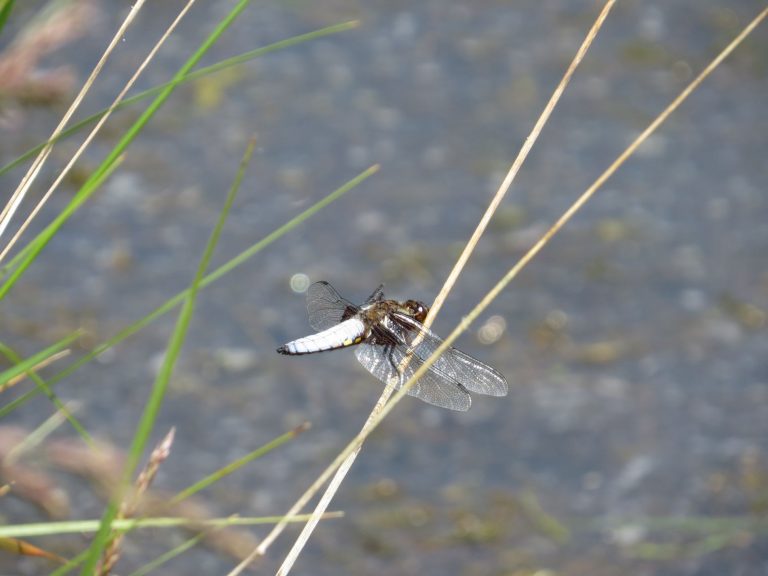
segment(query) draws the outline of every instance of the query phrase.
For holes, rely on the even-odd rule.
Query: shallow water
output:
[[[594,16],[594,3],[424,2],[412,6],[346,2],[253,4],[206,59],[208,63],[335,22],[359,18],[362,27],[275,53],[180,89],[129,151],[124,165],[59,234],[0,308],[0,339],[30,355],[79,325],[88,328],[93,346],[147,313],[189,284],[249,136],[257,134],[258,148],[216,254],[217,266],[375,162],[383,166],[378,174],[200,294],[198,308],[156,433],[177,426],[176,444],[156,484],[178,490],[307,419],[313,429],[205,494],[218,515],[281,514],[358,430],[381,390],[348,352],[288,359],[273,352],[279,344],[309,332],[303,298],[289,289],[294,274],[331,281],[350,300],[361,300],[383,281],[389,297],[432,300]],[[370,440],[332,505],[347,517],[322,524],[298,563],[297,570],[314,574],[369,573],[529,574],[542,569],[561,574],[764,574],[765,529],[747,524],[764,514],[768,483],[765,442],[768,431],[768,267],[768,234],[765,27],[720,68],[509,287],[457,346],[503,371],[512,386],[507,399],[477,398],[468,414],[452,414],[407,398]],[[755,2],[643,2],[616,7],[436,322],[436,332],[446,335],[490,287],[762,5]],[[57,386],[63,398],[84,403],[78,415],[93,434],[125,447],[129,443],[174,322],[169,314]],[[106,104],[180,3],[149,3],[88,102],[89,111]],[[167,79],[230,5],[210,1],[196,7],[141,84],[144,89]],[[21,107],[2,139],[3,162],[13,158],[50,131],[61,109]],[[90,35],[46,60],[47,65],[71,63],[84,78],[118,20],[106,10]],[[233,561],[201,549],[170,564],[161,573],[224,573]],[[64,475],[75,517],[97,517],[102,508],[86,487]],[[137,106],[119,116],[83,162],[91,169],[140,110]],[[172,545],[168,535],[127,550],[124,573]],[[51,414],[49,402],[38,398],[5,420],[34,427]],[[498,340],[484,346],[477,333],[491,317],[502,317],[506,329]],[[703,528],[699,518],[739,517],[740,529]],[[279,563],[296,533],[291,531],[274,546],[266,567]],[[9,521],[39,519],[27,506],[10,504]],[[640,519],[695,518],[663,530]],[[62,166],[73,148],[68,142],[56,151],[50,168]],[[63,191],[50,205],[46,220],[71,197]],[[34,574],[41,564],[24,561],[18,569]],[[1,178],[7,190],[20,176]]]

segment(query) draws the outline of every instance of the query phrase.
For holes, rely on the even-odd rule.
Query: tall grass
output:
[[[115,536],[149,522],[122,520],[114,525],[120,502],[125,495],[143,456],[192,319],[197,293],[253,256],[281,236],[359,184],[376,171],[375,166],[360,174],[211,273],[206,272],[255,144],[251,141],[190,286],[158,308],[141,318],[46,382],[36,375],[36,370],[60,357],[60,353],[82,336],[78,332],[25,359],[18,357],[9,346],[2,344],[2,350],[13,366],[0,374],[0,391],[27,374],[38,386],[1,407],[0,418],[10,414],[38,392],[46,394],[58,410],[63,412],[85,440],[91,440],[88,432],[66,409],[50,388],[128,336],[139,331],[161,315],[181,304],[176,326],[168,342],[164,361],[146,402],[143,416],[138,423],[122,475],[122,488],[116,491],[100,522],[39,523],[33,526],[6,526],[0,537],[0,542],[25,554],[34,549],[16,538],[57,534],[97,528],[90,547],[56,572],[64,574],[81,565],[80,574],[92,574],[98,571],[104,549]],[[39,151],[43,153],[24,178],[24,189],[12,207],[20,204],[24,192],[33,184],[48,151],[62,137],[74,135],[93,122],[103,122],[111,112],[121,107],[142,103],[148,96],[154,98],[82,186],[70,202],[43,231],[25,242],[3,270],[5,276],[0,287],[0,301],[20,282],[28,269],[39,262],[40,254],[76,211],[85,204],[119,166],[122,157],[151,121],[157,111],[180,84],[263,55],[323,36],[352,28],[355,23],[344,23],[285,40],[196,71],[195,66],[249,4],[249,0],[241,0],[214,28],[208,37],[168,83],[122,102],[118,99],[109,109],[90,116],[67,129],[62,125],[47,142],[37,146],[2,168],[5,172],[20,164]],[[176,504],[281,445],[308,428],[302,426],[192,485],[171,500]],[[0,26],[6,23],[14,4],[5,2],[0,7]],[[221,519],[210,526],[230,526],[249,522],[242,519]],[[115,37],[120,37],[141,6],[139,2]],[[171,518],[159,523],[171,526],[186,522],[183,518]],[[13,210],[6,210],[2,228],[7,226],[14,214]],[[2,249],[5,255],[21,233]],[[256,522],[275,522],[280,519],[251,519]],[[87,88],[78,95],[78,102],[86,95]],[[92,86],[94,74],[86,86]],[[48,193],[54,191],[61,177]]]

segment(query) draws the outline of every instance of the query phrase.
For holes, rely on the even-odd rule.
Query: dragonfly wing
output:
[[[380,284],[367,300],[366,302],[369,303],[380,301],[383,299],[383,292],[384,284]]]
[[[423,360],[414,354],[409,354],[407,346],[402,343],[387,345],[365,341],[354,350],[360,363],[372,374],[378,379],[386,384],[393,377],[397,379],[397,389],[401,388],[423,364]],[[408,394],[436,406],[458,411],[467,411],[471,404],[471,397],[463,386],[446,375],[442,374],[433,368],[429,370],[408,390]],[[407,355],[410,359],[404,371],[400,372],[400,368],[404,362]]]
[[[508,394],[508,385],[504,376],[492,367],[451,346],[443,355],[447,363],[451,365],[451,369],[457,380],[463,384],[468,390],[481,394],[500,397]]]
[[[432,366],[439,372],[448,375],[469,391],[492,396],[506,396],[508,392],[507,382],[503,375],[490,366],[451,346],[436,361]],[[413,354],[425,360],[430,357],[442,343],[442,339],[408,316],[397,314],[397,321],[410,326],[410,329],[402,331],[408,343],[413,349]],[[417,333],[420,341],[415,344]]]
[[[310,325],[316,330],[325,330],[345,320],[357,311],[358,307],[340,296],[336,290],[327,282],[319,281],[311,285],[307,291],[307,306]]]

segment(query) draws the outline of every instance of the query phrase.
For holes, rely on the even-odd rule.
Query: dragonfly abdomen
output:
[[[290,355],[301,355],[331,350],[346,347],[360,343],[365,333],[365,326],[362,321],[356,318],[351,318],[337,325],[315,334],[298,339],[285,344],[276,350],[280,353]]]

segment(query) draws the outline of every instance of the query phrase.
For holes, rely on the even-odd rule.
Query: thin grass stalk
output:
[[[0,253],[0,263],[23,234],[53,193],[68,174],[76,162],[98,133],[139,77],[154,58],[161,47],[176,28],[182,19],[193,5],[196,0],[188,0],[188,2],[182,9],[174,20],[151,50],[145,59],[139,66],[112,103],[65,166],[59,173],[57,177],[11,239]],[[57,137],[62,130],[57,129]],[[0,228],[0,235],[2,235],[2,228]]]
[[[437,349],[402,387],[374,420],[370,427],[356,436],[337,456],[334,460],[318,477],[312,485],[298,501],[304,500],[308,493],[314,494],[344,462],[349,455],[358,450],[364,441],[407,393],[410,388],[477,318],[481,314],[509,283],[594,194],[602,185],[637,149],[685,100],[735,49],[768,15],[768,7],[757,15],[657,117],[568,209],[556,222],[499,281],[458,325]],[[261,555],[263,547],[259,546],[252,554],[232,571],[229,576],[240,574],[255,558]],[[285,515],[290,518],[296,505]]]
[[[170,550],[162,554],[153,560],[147,563],[127,576],[145,576],[153,572],[169,561],[177,557],[196,546],[200,541],[218,528],[201,532]]]
[[[195,302],[200,285],[218,243],[222,230],[241,185],[242,181],[256,145],[256,141],[253,137],[249,142],[242,159],[235,179],[228,193],[216,224],[207,243],[184,302],[155,383],[152,400],[148,404],[133,445],[128,457],[126,468],[131,473],[135,470],[160,408],[160,403],[165,388],[169,382],[177,359],[181,351],[187,330],[194,312]]]
[[[195,519],[180,517],[156,517],[115,520],[113,524],[114,531],[127,532],[138,529],[157,528],[182,528],[198,526],[209,528],[225,528],[235,526],[258,526],[275,524],[286,517],[280,515],[269,516],[249,517],[232,516],[221,518]],[[100,519],[76,520],[0,526],[0,538],[32,538],[56,535],[92,533],[98,531],[100,524]],[[324,519],[336,519],[344,517],[344,513],[340,511],[331,511],[326,514]],[[292,522],[305,522],[310,518],[309,514],[295,516]]]
[[[80,104],[98,76],[110,55],[118,44],[142,7],[146,0],[139,0],[132,8],[109,44],[81,89],[55,129],[47,145],[42,150],[25,175],[0,214],[0,238],[2,236],[19,205],[51,152],[53,145],[51,141],[60,134]],[[0,262],[6,253],[0,254]]]
[[[88,555],[89,551],[87,548],[86,550],[82,552],[73,558],[69,560],[62,566],[51,572],[49,576],[65,576],[71,572],[84,562]]]
[[[255,139],[251,139],[242,158],[238,172],[228,194],[218,220],[211,234],[201,258],[193,280],[189,288],[173,332],[169,340],[164,359],[134,436],[123,474],[122,490],[134,473],[153,428],[166,393],[177,360],[180,354],[194,310],[197,294],[207,268],[209,264],[231,207],[238,192],[247,167],[255,147]],[[108,540],[112,522],[117,514],[116,500],[112,500],[102,520],[102,524],[91,546],[90,553],[81,571],[81,576],[88,576],[93,573],[97,562]],[[223,33],[223,27],[218,27]]]
[[[84,427],[71,412],[45,381],[36,373],[41,369],[70,354],[70,350],[66,349],[52,355],[39,363],[30,370],[12,379],[0,386],[0,394],[8,388],[15,385],[26,377],[30,377],[38,389],[44,393],[51,401],[59,412],[64,415],[74,429],[89,446],[93,446],[93,439]],[[0,352],[12,362],[18,363],[22,361],[21,357],[12,349],[3,343],[0,343]]]
[[[0,394],[10,388],[15,386],[29,377],[33,379],[38,378],[37,372],[59,360],[69,355],[71,351],[66,349],[51,356],[41,362],[28,372],[19,375],[9,380],[0,386]],[[22,358],[6,345],[0,341],[0,352],[11,362],[16,363],[21,362]]]
[[[431,307],[425,322],[425,327],[430,327],[442,305],[473,251],[523,163],[532,148],[578,66],[583,59],[616,0],[608,0],[590,29],[561,80],[558,84],[508,172],[498,191],[493,198]],[[277,572],[281,576],[288,574],[318,523],[319,517],[327,508],[362,448],[362,443],[357,450],[353,450],[337,471],[314,510],[311,520],[306,524]],[[393,393],[396,381],[387,384],[381,396],[362,429],[364,431],[369,427]],[[406,355],[400,368],[402,374],[412,357]],[[417,337],[414,346],[421,340]]]
[[[7,451],[2,461],[3,466],[12,466],[26,453],[30,452],[42,444],[44,440],[64,423],[70,413],[76,410],[79,404],[71,403],[72,408],[64,406],[64,410],[58,410],[51,415],[36,428],[25,434],[23,440]]]
[[[13,271],[0,288],[0,300],[2,300],[15,283],[56,233],[67,219],[91,196],[122,162],[124,155],[118,155],[112,159],[109,164],[102,164],[102,167],[90,176],[80,189],[76,195],[64,209],[47,228],[42,231],[28,246],[29,250],[26,256]]]
[[[25,360],[19,362],[14,366],[0,373],[0,386],[20,376],[36,369],[40,364],[61,351],[66,348],[82,335],[82,331],[78,330]]]
[[[623,529],[642,528],[646,530],[700,535],[707,535],[720,532],[742,532],[747,531],[764,533],[768,532],[768,521],[765,517],[731,516],[658,516],[656,517],[644,517],[634,518],[630,521],[613,519],[587,523],[589,528],[613,532]]]
[[[169,504],[174,505],[179,503],[227,476],[254,460],[265,455],[285,443],[293,439],[310,428],[310,422],[305,422],[300,425],[244,456],[230,463],[218,470],[214,473],[204,478],[178,493],[174,497],[170,499]]]

